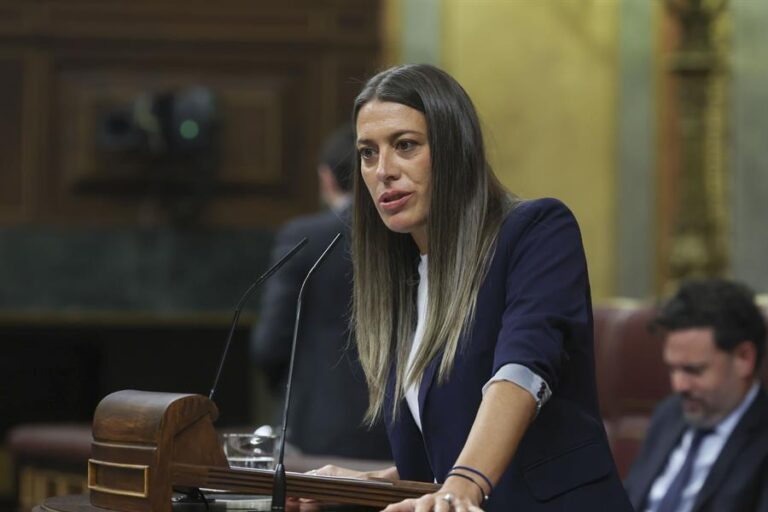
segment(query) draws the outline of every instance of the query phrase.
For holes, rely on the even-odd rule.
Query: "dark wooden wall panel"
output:
[[[199,85],[211,88],[217,96],[220,133],[218,163],[199,222],[206,225],[271,228],[290,217],[317,208],[315,157],[325,134],[349,118],[350,105],[362,81],[379,67],[379,0],[288,0],[281,2],[229,0],[215,3],[196,1],[42,0],[35,2],[0,1],[0,103],[2,110],[0,151],[5,186],[0,193],[0,224],[11,225],[19,223],[154,225],[172,221],[164,203],[175,199],[142,189],[136,162],[127,163],[101,150],[96,140],[105,114],[128,105],[137,95]]]
[[[279,42],[290,43],[309,42],[370,43],[378,27],[378,2],[370,0],[291,0],[278,2],[261,0],[227,0],[214,3],[204,0],[187,1],[179,0],[133,0],[51,1],[42,0],[35,12],[29,13],[38,24],[48,25],[56,36],[71,38],[89,37],[114,39],[118,38],[209,41],[232,40],[248,42]]]
[[[22,56],[5,53],[0,53],[0,216],[16,217],[20,216],[23,204],[23,192],[21,134],[22,129],[23,97],[23,68],[24,64]]]
[[[24,32],[29,29],[24,24],[25,19],[23,7],[30,8],[27,6],[22,6],[20,2],[13,0],[0,0],[0,33],[10,35]]]
[[[172,89],[194,84],[209,87],[216,91],[221,122],[221,157],[214,188],[223,202],[233,195],[279,195],[278,200],[307,199],[305,190],[294,186],[293,174],[312,163],[306,153],[295,151],[314,127],[303,118],[313,111],[309,93],[304,85],[312,79],[306,65],[300,62],[277,69],[255,62],[236,62],[228,69],[215,62],[202,60],[189,66],[179,66],[168,72],[165,61],[147,56],[119,69],[105,67],[100,63],[74,62],[59,58],[52,78],[54,107],[49,137],[53,141],[47,181],[57,184],[50,197],[45,198],[51,214],[90,215],[102,200],[98,185],[120,180],[118,162],[110,162],[110,156],[99,152],[97,137],[101,120],[106,113],[127,103],[143,91]],[[116,207],[114,220],[127,220]],[[82,193],[90,186],[97,186],[97,193]],[[214,72],[204,71],[208,65],[216,68]]]

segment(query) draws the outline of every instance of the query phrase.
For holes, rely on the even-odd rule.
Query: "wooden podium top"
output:
[[[88,464],[88,483],[90,506],[86,511],[82,499],[69,501],[50,500],[41,505],[43,512],[77,512],[95,512],[105,510],[121,512],[183,512],[179,507],[188,505],[174,500],[174,489],[214,489],[218,491],[214,496],[228,495],[245,495],[241,501],[256,503],[258,495],[272,495],[274,472],[270,470],[230,467],[213,425],[219,411],[212,401],[204,396],[125,390],[110,394],[101,401],[94,414],[92,452]],[[374,507],[379,510],[392,503],[437,491],[435,484],[421,482],[353,479],[288,472],[286,476],[286,496],[309,498],[333,507],[295,507],[298,511],[323,510],[369,510]],[[236,502],[219,510],[236,510]],[[250,504],[246,510],[255,510]]]
[[[270,510],[270,497],[251,496],[246,500],[239,500],[240,496],[217,495],[207,508],[203,503],[174,503],[173,508],[174,512],[253,512]],[[70,496],[50,497],[31,511],[33,512],[114,512],[114,511],[92,505],[88,495],[74,495]],[[378,510],[378,508],[365,507],[357,505],[328,505],[306,504],[293,506],[289,503],[286,508],[286,512],[365,512]]]

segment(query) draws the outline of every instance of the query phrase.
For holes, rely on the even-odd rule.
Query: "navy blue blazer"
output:
[[[429,364],[420,383],[419,404],[423,436],[403,400],[396,418],[392,419],[393,372],[388,383],[385,420],[400,479],[442,483],[465,443],[482,398],[482,387],[500,367],[508,363],[522,364],[546,380],[554,393],[528,428],[513,459],[484,507],[487,512],[516,510],[529,512],[560,511],[633,511],[614,465],[598,408],[595,382],[591,301],[586,263],[578,223],[565,205],[553,198],[519,202],[503,222],[489,270],[478,294],[475,319],[464,338],[447,382],[437,382],[438,357]]]

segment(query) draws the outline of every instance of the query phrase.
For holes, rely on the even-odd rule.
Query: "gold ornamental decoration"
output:
[[[678,115],[677,121],[680,150],[676,215],[672,222],[672,229],[664,276],[663,289],[668,290],[676,288],[680,281],[689,278],[722,276],[727,273],[729,264],[728,248],[726,243],[728,214],[727,197],[726,135],[727,89],[727,20],[726,14],[727,0],[666,0],[666,6],[678,25],[680,38],[678,48],[667,58],[667,70],[674,79],[677,89],[676,104]]]

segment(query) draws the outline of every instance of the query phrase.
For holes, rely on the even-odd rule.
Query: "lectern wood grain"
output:
[[[170,467],[173,462],[192,463],[229,468],[212,423],[219,413],[214,403],[202,396],[125,390],[108,395],[99,404],[94,415],[92,456],[88,465],[88,483],[91,494],[91,503],[96,506],[128,512],[170,512],[172,487]]]
[[[91,505],[122,512],[171,512],[171,495],[174,486],[194,487],[248,494],[272,494],[273,471],[229,467],[212,422],[218,417],[218,410],[211,400],[203,396],[126,390],[111,394],[101,401],[94,414],[92,457],[87,465]],[[417,482],[349,479],[313,476],[290,472],[287,477],[288,495],[316,499],[323,502],[383,507],[391,503],[438,490],[436,485]]]

